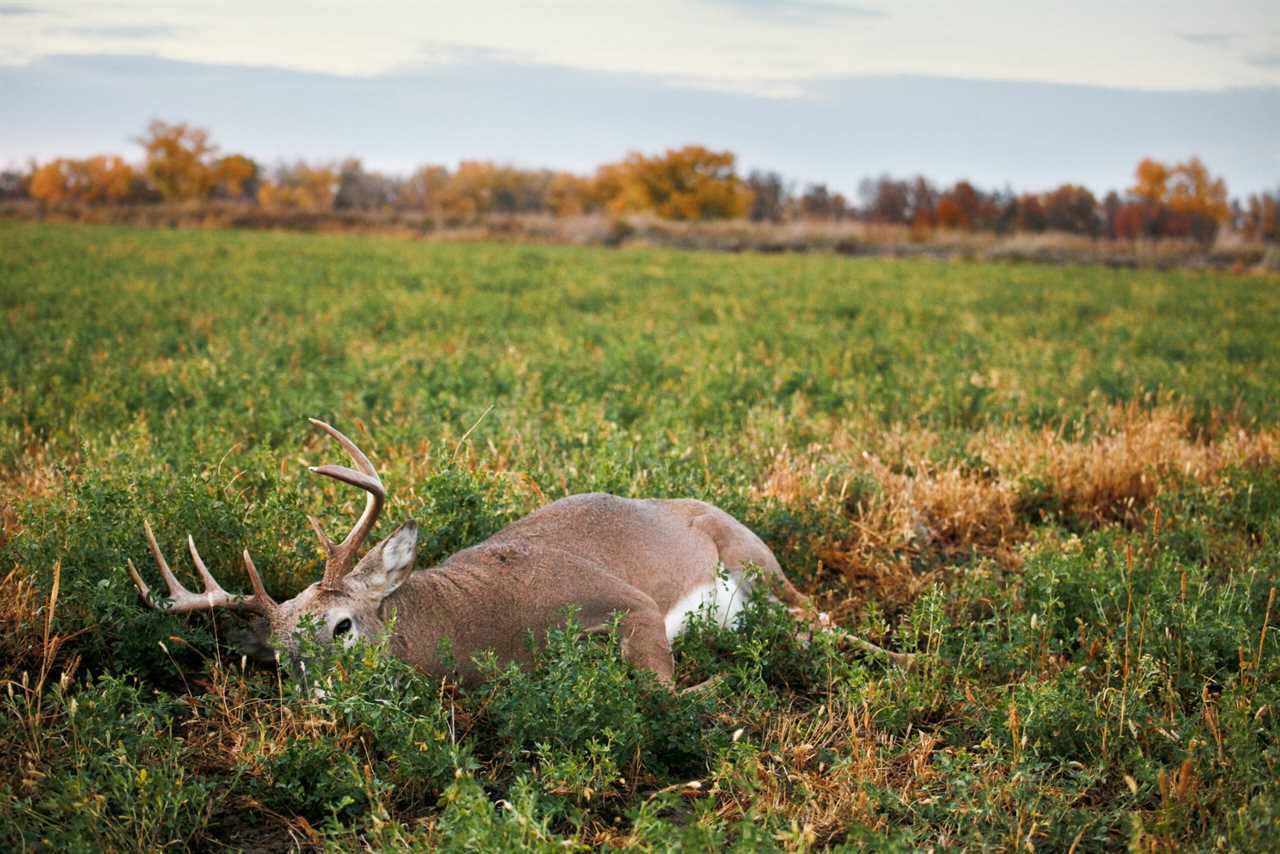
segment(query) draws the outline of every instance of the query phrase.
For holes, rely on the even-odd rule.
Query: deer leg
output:
[[[836,632],[842,641],[871,653],[884,656],[906,671],[914,665],[914,655],[891,652],[834,626],[827,615],[817,610],[808,596],[796,589],[785,575],[771,550],[755,533],[732,517],[717,508],[710,507],[707,512],[692,519],[690,525],[710,537],[717,547],[720,560],[731,573],[737,574],[748,564],[758,567],[774,596],[789,607],[790,612],[797,620],[810,626],[810,630],[828,630]]]
[[[651,613],[638,614],[631,612],[623,624],[623,634],[622,648],[624,659],[636,667],[651,670],[662,683],[670,685],[674,682],[674,660],[666,635],[665,622],[655,606]]]
[[[695,517],[690,522],[692,528],[700,531],[713,541],[718,552],[719,560],[732,575],[739,576],[748,565],[756,567],[773,595],[794,610],[799,607],[810,607],[809,599],[794,587],[783,572],[776,558],[766,544],[751,530],[723,511],[708,505],[708,511]]]
[[[630,589],[616,600],[595,603],[589,608],[584,608],[581,616],[587,631],[604,631],[610,625],[614,614],[620,612],[624,614],[619,627],[623,658],[635,667],[652,671],[662,683],[671,684],[674,679],[674,660],[666,635],[666,628],[662,613],[652,599],[640,591],[619,582],[620,586]]]

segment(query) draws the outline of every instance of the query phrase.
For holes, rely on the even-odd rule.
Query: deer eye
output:
[[[350,618],[344,618],[334,626],[333,633],[333,637],[336,638],[350,631],[352,627],[352,622]]]

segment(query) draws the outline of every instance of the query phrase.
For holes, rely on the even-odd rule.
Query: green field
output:
[[[650,850],[765,849],[1248,850],[1280,847],[1280,286],[1272,279],[1211,273],[483,244],[426,244],[395,239],[0,223],[0,756],[0,847],[10,850],[325,846],[473,850],[626,846]],[[235,558],[247,546],[278,599],[317,579],[323,561],[305,515],[337,532],[360,512],[360,496],[305,471],[336,453],[305,421],[321,417],[358,438],[391,492],[377,537],[410,516],[421,524],[421,569],[548,501],[579,491],[706,498],[740,517],[774,548],[791,579],[848,628],[921,661],[906,674],[823,636],[801,643],[785,611],[757,601],[736,633],[701,625],[676,646],[679,685],[723,677],[711,691],[674,695],[618,663],[616,650],[565,630],[528,672],[502,671],[476,690],[433,682],[368,648],[345,654],[323,701],[228,648],[232,624],[144,611],[123,569],[129,557],[154,578],[140,524],[148,518],[176,565],[188,530],[223,583],[245,589]]]

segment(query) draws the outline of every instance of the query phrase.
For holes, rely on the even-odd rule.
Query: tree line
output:
[[[1173,237],[1211,243],[1224,225],[1254,240],[1280,241],[1280,191],[1231,200],[1223,179],[1213,176],[1198,158],[1170,164],[1144,158],[1136,167],[1133,186],[1098,198],[1087,188],[1069,183],[1042,193],[984,190],[965,180],[944,188],[921,176],[905,179],[885,175],[861,182],[856,202],[820,183],[798,188],[776,172],[756,170],[740,176],[734,153],[692,145],[653,155],[633,153],[588,175],[468,159],[451,168],[426,164],[406,177],[369,170],[356,158],[326,164],[280,163],[269,169],[243,153],[222,154],[205,128],[156,120],[137,141],[142,150],[142,162],[136,166],[117,155],[55,159],[0,173],[0,199],[28,198],[46,204],[122,204],[231,202],[274,210],[331,211],[415,211],[452,225],[495,216],[523,214],[573,215],[646,213],[667,219],[692,221],[745,219],[758,222],[857,221],[903,226],[918,234],[943,229],[1002,233],[1051,231],[1122,240]]]

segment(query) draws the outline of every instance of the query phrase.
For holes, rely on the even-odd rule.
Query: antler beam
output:
[[[334,588],[354,566],[358,550],[376,523],[386,499],[385,489],[374,467],[362,450],[348,437],[327,423],[313,418],[309,421],[319,429],[329,434],[350,455],[358,470],[338,465],[325,465],[309,468],[311,472],[329,477],[359,488],[367,492],[366,506],[355,525],[340,544],[335,544],[324,532],[316,518],[308,517],[310,524],[320,538],[328,556],[324,574],[320,583],[322,587]]]
[[[188,534],[188,547],[194,564],[205,589],[199,593],[188,590],[176,579],[159,547],[149,523],[144,520],[144,529],[153,558],[168,589],[169,603],[156,599],[130,559],[127,563],[129,573],[142,599],[153,609],[171,612],[184,612],[225,607],[251,611],[269,618],[280,607],[267,593],[247,550],[243,552],[245,568],[255,593],[248,597],[225,591],[212,576],[199,554],[192,537]]]

